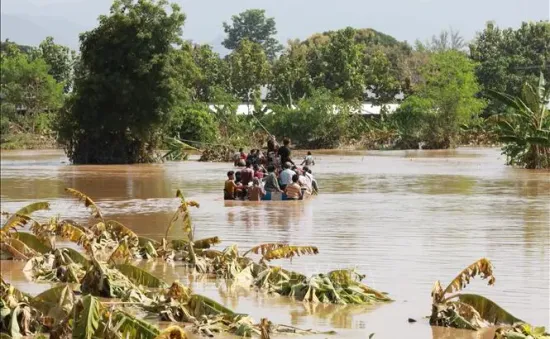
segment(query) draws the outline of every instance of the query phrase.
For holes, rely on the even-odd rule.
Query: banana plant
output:
[[[550,116],[548,112],[548,105],[550,98],[550,88],[546,88],[544,77],[541,72],[537,88],[525,82],[520,97],[514,97],[504,93],[493,91],[489,91],[490,96],[508,106],[511,111],[496,116],[498,126],[497,131],[500,142],[504,143],[503,152],[507,157],[508,164],[521,166],[529,169],[550,168]]]
[[[483,328],[496,326],[501,335],[495,338],[509,339],[514,338],[536,338],[534,337],[521,337],[513,336],[522,328],[532,328],[522,320],[514,316],[489,299],[477,294],[472,294],[460,293],[470,282],[471,279],[477,276],[487,280],[489,286],[494,285],[496,279],[493,274],[493,266],[489,259],[481,258],[464,269],[453,279],[445,289],[443,289],[440,280],[436,281],[432,290],[432,312],[430,318],[430,325],[434,326],[451,327],[462,329],[477,330]],[[545,334],[539,338],[546,338],[546,336],[544,328],[537,328],[537,333]]]

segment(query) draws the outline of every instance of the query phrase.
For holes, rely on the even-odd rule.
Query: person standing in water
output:
[[[301,166],[305,165],[306,166],[311,166],[315,165],[315,162],[312,156],[312,155],[311,151],[308,151],[306,156],[301,164]]]

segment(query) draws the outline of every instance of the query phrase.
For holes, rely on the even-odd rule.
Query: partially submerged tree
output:
[[[422,69],[422,82],[418,85],[414,94],[406,98],[394,118],[398,121],[400,132],[403,138],[413,143],[424,143],[426,148],[443,148],[456,147],[459,138],[460,126],[471,118],[477,116],[485,106],[485,102],[475,96],[480,91],[474,73],[475,64],[464,55],[456,50],[430,54],[430,61]]]
[[[81,35],[81,47],[80,74],[76,74],[75,95],[69,106],[61,115],[59,127],[60,141],[64,144],[70,159],[73,163],[130,163],[149,162],[153,160],[152,154],[158,144],[162,126],[167,121],[176,96],[170,59],[173,46],[181,43],[180,36],[185,17],[177,5],[172,4],[169,10],[167,0],[149,1],[116,0],[111,8],[110,15],[102,16],[98,27]]]

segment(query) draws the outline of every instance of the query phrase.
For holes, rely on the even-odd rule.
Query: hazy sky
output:
[[[484,28],[485,21],[494,20],[501,27],[517,27],[523,21],[549,20],[550,14],[550,0],[378,0],[176,0],[187,15],[184,31],[184,37],[199,42],[219,44],[223,36],[222,22],[230,20],[230,16],[249,8],[261,8],[276,19],[279,39],[284,42],[290,38],[304,38],[316,32],[342,28],[348,26],[359,28],[371,28],[392,35],[398,39],[412,42],[416,39],[424,40],[444,29],[451,27],[458,29],[467,40],[473,38],[476,32]],[[98,15],[108,12],[112,0],[1,0],[2,22],[2,41],[6,38],[22,43],[35,44],[43,39],[47,35],[53,35],[60,42],[76,47],[79,32],[95,27]]]

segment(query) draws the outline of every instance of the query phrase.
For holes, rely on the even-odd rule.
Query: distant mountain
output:
[[[92,28],[72,22],[60,17],[30,16],[19,14],[9,14],[1,13],[1,41],[8,39],[19,44],[26,45],[37,46],[48,36],[54,36],[56,43],[68,46],[72,49],[78,49],[79,41],[79,33],[84,32]]]

